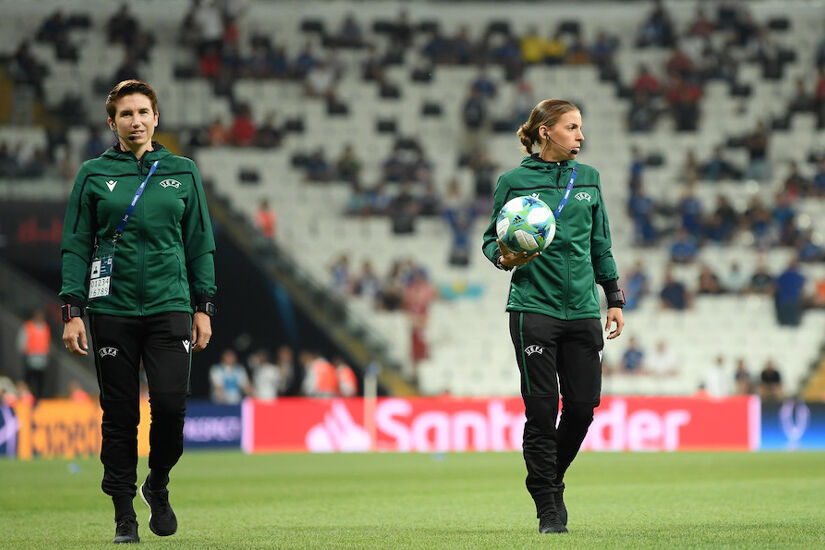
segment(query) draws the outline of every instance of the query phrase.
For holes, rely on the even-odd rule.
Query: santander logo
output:
[[[248,452],[360,452],[372,450],[396,452],[491,451],[519,451],[521,447],[525,421],[523,403],[520,397],[479,398],[427,397],[388,397],[372,401],[356,398],[324,400],[318,399],[286,398],[270,401],[250,399],[244,402],[242,447]],[[684,397],[620,397],[604,396],[581,448],[598,451],[658,451],[724,449],[754,449],[759,447],[760,420],[759,399],[742,397],[713,400]]]

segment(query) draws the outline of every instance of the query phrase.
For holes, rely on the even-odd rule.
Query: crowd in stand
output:
[[[756,377],[743,358],[737,358],[732,368],[724,356],[720,355],[705,370],[702,381],[697,389],[696,396],[722,397],[737,395],[759,394],[764,400],[779,401],[785,397],[782,383],[782,378],[774,359],[767,359]],[[629,344],[618,362],[612,365],[608,359],[603,362],[604,375],[621,375],[644,376],[659,378],[666,378],[678,375],[680,371],[680,358],[669,348],[664,340],[658,341],[652,351],[646,350],[631,336]]]
[[[332,362],[316,351],[303,350],[297,356],[291,347],[284,345],[278,348],[275,361],[271,360],[268,350],[260,349],[248,355],[246,367],[241,363],[235,351],[228,349],[222,352],[220,361],[211,367],[209,375],[212,402],[223,404],[239,404],[244,397],[272,400],[280,396],[333,397],[351,397],[359,395],[358,381],[354,371],[344,360],[337,356]]]

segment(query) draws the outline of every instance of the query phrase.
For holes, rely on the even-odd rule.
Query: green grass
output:
[[[272,455],[245,456],[237,452],[188,452],[174,471],[169,491],[181,526],[176,536],[157,538],[148,529],[148,511],[138,497],[135,502],[143,545],[160,548],[578,548],[825,548],[825,453],[678,453],[672,454],[582,453],[568,475],[566,498],[570,515],[570,535],[538,535],[533,504],[524,488],[524,466],[520,455],[513,453],[466,454]],[[96,459],[77,461],[0,461],[0,548],[111,548],[114,525],[110,500],[98,490],[102,468]],[[139,479],[146,475],[146,461],[142,458]]]

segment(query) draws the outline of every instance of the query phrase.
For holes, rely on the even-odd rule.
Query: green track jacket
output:
[[[536,258],[514,270],[511,281],[507,310],[539,313],[563,320],[600,318],[600,303],[596,283],[602,284],[618,279],[616,266],[612,255],[609,224],[597,170],[587,165],[578,164],[577,176],[569,198],[556,223],[556,232],[553,242]],[[547,162],[535,156],[523,158],[520,166],[500,175],[495,192],[493,214],[489,225],[484,234],[483,251],[486,257],[495,264],[500,253],[497,243],[496,222],[499,211],[506,202],[515,197],[537,194],[554,212],[564,195],[575,163],[571,161]]]
[[[196,297],[213,296],[216,290],[213,257],[215,246],[208,210],[199,174],[192,160],[174,155],[157,143],[153,143],[154,150],[146,152],[139,161],[131,151],[124,152],[117,146],[109,149],[99,157],[85,162],[79,171],[67,206],[62,239],[62,286],[60,295],[65,302],[85,306],[88,295],[89,268],[97,242],[110,241],[138,188],[146,177],[153,162],[160,161],[155,172],[149,180],[119,240],[113,264],[110,295],[89,300],[88,312],[126,316],[142,316],[171,311],[191,311],[190,286]]]

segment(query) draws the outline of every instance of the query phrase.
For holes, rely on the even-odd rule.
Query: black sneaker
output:
[[[540,518],[538,532],[544,534],[557,533],[567,533],[568,531],[561,519],[560,515],[554,506],[553,509],[545,511]]]
[[[131,517],[123,519],[116,522],[116,533],[112,543],[139,543],[140,541],[138,534],[138,525],[136,519]]]
[[[166,488],[155,491],[150,489],[147,482],[145,480],[140,489],[140,495],[145,504],[150,508],[149,527],[154,534],[160,536],[168,536],[174,534],[177,530],[177,522],[176,517],[169,503],[168,496],[168,491]]]
[[[553,494],[553,498],[555,505],[557,511],[562,524],[566,526],[568,522],[568,515],[566,507],[563,499],[563,495],[565,486],[562,482],[558,487],[558,491]]]

